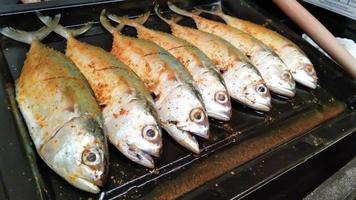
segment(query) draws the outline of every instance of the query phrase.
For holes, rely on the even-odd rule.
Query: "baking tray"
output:
[[[109,144],[110,156],[110,170],[107,183],[98,196],[80,191],[67,183],[46,166],[36,153],[28,135],[26,127],[14,100],[14,84],[21,71],[28,45],[22,44],[1,36],[1,52],[0,57],[1,83],[0,98],[2,136],[6,139],[0,141],[3,145],[0,152],[1,158],[12,156],[6,162],[2,159],[0,165],[1,184],[5,198],[16,199],[84,199],[90,198],[111,199],[116,198],[127,199],[146,198],[150,199],[189,198],[200,197],[211,189],[211,185],[229,198],[234,197],[241,197],[279,176],[313,155],[319,152],[355,131],[356,83],[333,62],[308,44],[292,31],[276,21],[252,2],[227,0],[222,3],[231,14],[262,24],[280,32],[298,44],[307,54],[313,63],[318,74],[320,87],[313,91],[298,84],[296,97],[289,99],[274,95],[272,100],[273,108],[271,112],[265,114],[256,112],[233,101],[233,113],[231,121],[226,123],[211,120],[211,132],[212,138],[208,141],[200,141],[203,150],[200,155],[194,155],[178,145],[164,133],[164,150],[161,159],[157,160],[157,169],[149,170],[130,161],[118,152],[113,146]],[[87,33],[77,39],[110,50],[112,40],[110,34],[101,28],[98,19],[101,9],[105,8],[114,13],[136,15],[152,8],[152,1],[132,1],[107,2],[103,4],[51,9],[43,13],[48,14],[62,13],[62,25],[77,26],[89,21],[95,21],[94,27]],[[42,26],[32,10],[27,13],[16,13],[0,17],[0,24],[13,26],[22,29],[32,30]],[[42,42],[63,52],[65,45],[64,39],[52,34]],[[147,22],[148,27],[164,31],[170,30],[166,25],[153,14]],[[232,179],[235,186],[220,188],[215,186],[216,182]],[[191,8],[199,3],[193,1],[184,1],[179,5],[185,8]],[[136,35],[134,29],[126,28],[125,34]],[[200,5],[212,5],[214,1],[199,1]],[[184,19],[183,24],[192,26],[192,20]],[[296,155],[291,154],[295,149]],[[284,155],[278,159],[277,155]]]

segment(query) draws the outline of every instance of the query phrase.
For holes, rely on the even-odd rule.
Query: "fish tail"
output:
[[[159,8],[159,4],[157,3],[154,8],[155,12],[159,18],[165,22],[170,25],[174,24],[181,20],[184,17],[177,15],[171,15],[173,16],[169,19],[166,18],[162,16],[162,14],[160,12]]]
[[[41,28],[35,31],[29,32],[27,32],[9,27],[6,27],[0,28],[0,33],[7,37],[8,37],[17,41],[25,43],[30,44],[35,40],[42,40],[52,32],[58,24],[60,19],[60,14],[59,14],[54,17],[54,19],[49,22],[48,25]]]
[[[212,12],[214,12],[218,14],[223,14],[223,12],[221,0],[219,0],[216,5],[212,8]]]
[[[90,22],[86,23],[86,24],[79,28],[73,29],[66,28],[61,25],[57,23],[57,24],[54,29],[54,33],[55,32],[65,38],[68,39],[71,37],[74,37],[82,34],[88,31],[92,26]],[[54,19],[50,18],[52,17],[42,15],[40,12],[36,12],[37,16],[44,24],[48,26],[52,23]]]
[[[216,5],[212,7],[212,10],[211,11],[204,9],[201,7],[194,7],[195,11],[200,13],[198,15],[201,13],[208,13],[214,15],[220,16],[220,17],[224,15],[222,8],[221,1],[218,1]]]
[[[120,17],[114,14],[108,13],[108,18],[118,23],[119,23],[117,29],[121,29],[126,25],[134,27],[136,27],[140,25],[143,25],[148,19],[150,15],[150,11],[146,12],[140,16],[136,18],[132,19],[131,19],[127,16],[122,16]]]
[[[194,17],[194,14],[192,13],[177,7],[178,6],[176,6],[170,1],[168,1],[168,7],[174,12],[181,15],[192,18]]]
[[[113,33],[113,32],[116,28],[110,24],[110,23],[106,16],[106,11],[104,8],[101,12],[100,17],[100,22],[102,25],[108,32]],[[123,27],[122,25],[121,27],[117,27],[118,30],[121,31]]]

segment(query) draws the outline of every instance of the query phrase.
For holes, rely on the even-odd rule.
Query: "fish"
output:
[[[251,64],[246,56],[239,50],[225,40],[219,37],[209,33],[177,24],[174,20],[164,18],[156,8],[156,14],[169,25],[172,33],[175,36],[185,40],[191,43],[204,52],[217,68],[224,79],[229,93],[231,97],[241,103],[258,111],[262,111],[266,112],[270,110],[271,106],[271,98],[269,90],[266,86],[265,82],[255,67]]]
[[[54,21],[48,27],[44,27],[37,31],[33,32],[26,32],[6,27],[0,30],[2,34],[15,40],[27,43],[31,45],[26,57],[22,70],[15,87],[16,93],[16,100],[23,117],[27,125],[29,133],[38,154],[49,167],[68,182],[74,186],[82,190],[93,193],[101,192],[99,187],[105,184],[108,172],[108,166],[109,160],[107,143],[103,127],[102,117],[99,106],[86,80],[72,62],[61,53],[44,45],[39,41],[51,32],[56,24],[58,24],[59,18],[55,17]]]
[[[154,168],[154,161],[152,157],[160,157],[162,150],[162,135],[158,120],[157,113],[153,106],[153,100],[141,80],[128,66],[116,59],[113,55],[98,47],[90,45],[75,39],[71,30],[59,25],[53,30],[67,40],[66,56],[73,61],[73,62],[88,81],[102,110],[105,129],[109,140],[121,153],[134,162],[149,168]],[[38,14],[38,16],[43,23],[47,25],[51,22],[52,18]]]
[[[197,29],[216,35],[224,39],[244,53],[248,57],[250,61],[257,69],[260,73],[270,91],[283,96],[292,97],[295,95],[295,82],[290,71],[278,55],[275,54],[270,48],[252,36],[233,27],[226,24],[204,18],[195,13],[193,13],[180,9],[169,1],[168,0],[168,5],[171,10],[181,15],[192,18],[197,26]]]
[[[196,90],[194,80],[184,66],[168,52],[153,42],[148,40],[135,38],[121,34],[120,29],[125,25],[127,21],[120,24],[118,29],[112,26],[104,20],[104,13],[100,20],[102,24],[113,36],[113,43],[111,53],[131,68],[143,81],[154,98],[154,104],[157,111],[162,126],[174,140],[184,147],[196,154],[200,153],[200,148],[195,136],[207,139],[209,138],[209,123],[207,114],[200,93]]]
[[[318,79],[316,71],[312,63],[305,53],[293,42],[277,32],[258,24],[245,20],[240,19],[223,13],[221,5],[221,2],[219,2],[216,7],[215,11],[211,11],[201,10],[220,17],[229,25],[242,31],[252,35],[272,49],[282,60],[290,71],[295,81],[309,88],[314,89],[317,87]]]
[[[143,16],[145,20],[141,20],[141,23],[129,23],[128,25],[135,27],[138,33],[138,38],[149,40],[154,42],[174,56],[189,72],[193,78],[202,97],[208,116],[223,121],[229,121],[231,117],[231,104],[230,97],[226,88],[225,82],[209,58],[201,51],[190,43],[184,40],[167,33],[147,28],[142,25],[148,18],[150,12],[146,12]],[[108,17],[114,21],[120,23],[120,18],[113,14],[109,14]]]

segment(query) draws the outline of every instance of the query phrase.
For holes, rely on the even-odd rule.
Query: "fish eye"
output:
[[[150,141],[156,140],[159,135],[159,130],[157,126],[149,125],[148,125],[144,127],[142,131],[142,137]]]
[[[98,164],[100,161],[100,156],[99,152],[95,149],[87,149],[89,150],[84,150],[82,154],[82,161],[85,165],[92,166]]]
[[[313,66],[309,64],[307,64],[306,66],[305,64],[306,71],[310,74],[314,74]]]
[[[286,80],[291,80],[292,78],[292,76],[290,72],[288,71],[284,71],[282,75],[283,79]]]
[[[205,115],[203,109],[200,108],[197,108],[193,109],[190,113],[190,117],[191,121],[196,122],[201,122],[205,120]]]
[[[227,93],[223,91],[219,91],[215,93],[215,101],[219,102],[220,103],[226,103],[228,101],[228,97],[229,98]]]
[[[257,86],[257,92],[262,95],[266,94],[268,90],[267,90],[266,86],[262,85],[258,85],[260,86]]]

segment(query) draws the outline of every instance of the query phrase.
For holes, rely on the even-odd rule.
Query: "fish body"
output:
[[[220,72],[225,81],[229,93],[232,98],[254,109],[262,111],[269,111],[271,106],[271,99],[269,91],[266,87],[263,79],[254,66],[250,64],[246,56],[240,51],[228,42],[221,38],[212,34],[195,29],[179,25],[175,23],[170,23],[172,34],[193,44],[206,54]]]
[[[316,72],[312,63],[303,51],[294,43],[290,40],[278,33],[272,30],[260,25],[244,20],[224,14],[221,10],[219,11],[209,13],[218,15],[229,25],[251,35],[271,48],[283,61],[292,74],[294,79],[299,83],[310,88],[315,89],[317,84],[317,76]]]
[[[28,53],[20,76],[16,83],[16,99],[21,112],[26,122],[31,137],[38,153],[48,166],[70,183],[78,188],[89,192],[96,193],[100,191],[98,186],[102,186],[105,182],[108,171],[108,152],[106,138],[102,128],[102,119],[99,107],[85,79],[73,63],[62,54],[45,46],[37,41],[33,41],[30,49]]]
[[[284,96],[293,97],[295,94],[295,82],[291,74],[284,63],[271,49],[255,38],[250,35],[235,28],[226,24],[204,18],[192,13],[190,13],[177,7],[172,4],[169,4],[170,8],[174,11],[178,13],[183,14],[190,17],[194,20],[196,25],[198,29],[218,36],[222,38],[244,53],[248,57],[250,61],[257,69],[266,83],[267,87],[273,92]]]
[[[155,105],[162,127],[180,144],[195,153],[200,153],[199,146],[196,140],[190,133],[197,135],[204,138],[209,138],[208,134],[209,124],[206,112],[199,93],[195,88],[193,80],[188,71],[169,53],[151,41],[124,36],[119,31],[115,30],[112,32],[113,38],[112,54],[131,68],[143,81],[148,89],[154,97]]]
[[[162,146],[161,130],[160,130],[156,112],[153,107],[153,100],[142,82],[132,70],[109,53],[102,49],[79,41],[72,37],[67,38],[67,47],[66,54],[76,65],[88,81],[102,109],[104,124],[110,142],[117,147],[120,152],[133,161],[150,168],[154,168],[154,162],[151,156],[159,157],[161,152]]]
[[[221,120],[228,121],[231,116],[231,102],[223,79],[220,74],[215,68],[215,67],[208,57],[201,51],[198,48],[187,42],[170,34],[149,29],[137,23],[135,27],[137,29],[139,38],[150,40],[154,42],[172,54],[189,72],[192,76],[202,97],[208,115],[214,118]]]

